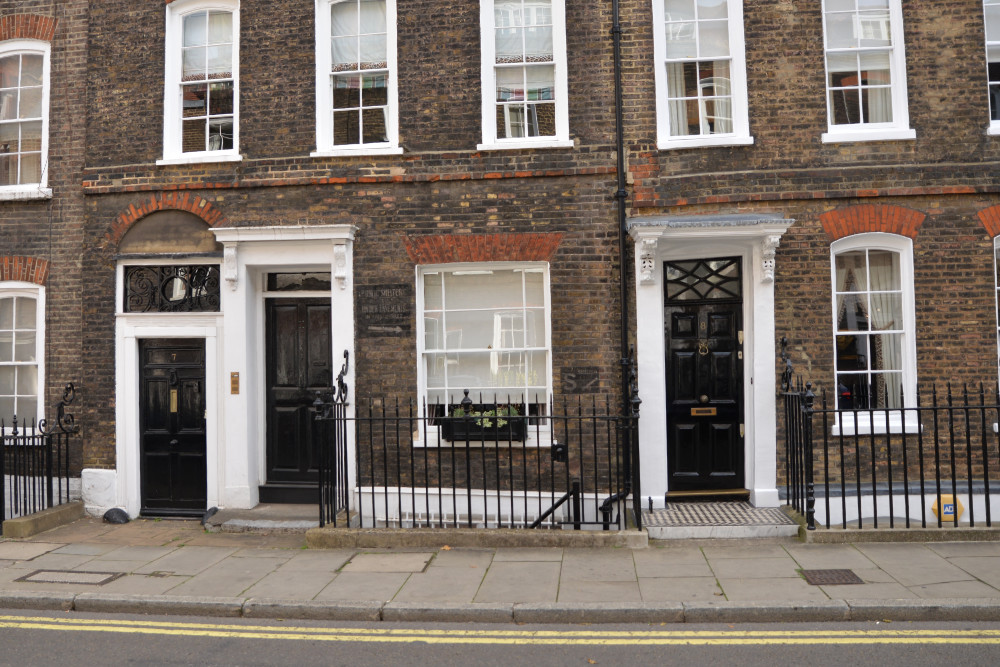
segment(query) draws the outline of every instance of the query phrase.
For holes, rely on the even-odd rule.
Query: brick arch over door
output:
[[[125,211],[118,215],[105,237],[109,244],[117,245],[129,229],[138,221],[153,212],[172,209],[181,210],[194,214],[203,220],[212,228],[223,224],[226,220],[222,213],[208,201],[199,196],[188,193],[158,193],[142,203],[130,205]]]
[[[860,233],[879,232],[891,233],[915,239],[927,214],[911,209],[894,205],[862,204],[827,212],[820,215],[821,224],[831,241]]]
[[[31,14],[15,14],[0,17],[0,41],[19,39],[31,39],[52,42],[58,21],[55,17]]]
[[[32,283],[44,286],[47,280],[49,269],[49,261],[41,258],[21,256],[0,256],[0,281],[16,281]]]
[[[454,234],[415,236],[409,236],[404,239],[407,252],[411,260],[418,265],[467,262],[526,261],[550,261],[561,241],[562,233],[512,233],[498,234]]]

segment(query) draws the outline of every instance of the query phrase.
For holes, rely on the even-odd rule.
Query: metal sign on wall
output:
[[[575,367],[563,371],[561,375],[561,389],[563,394],[583,394],[596,393],[599,389],[600,371],[599,367]]]
[[[410,334],[414,299],[412,286],[404,284],[391,284],[387,285],[357,286],[357,314],[360,332],[368,334],[389,336]]]

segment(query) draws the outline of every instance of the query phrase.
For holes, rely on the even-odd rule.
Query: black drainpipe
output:
[[[631,365],[628,340],[629,336],[627,250],[626,185],[623,124],[622,77],[621,66],[621,31],[619,0],[612,0],[613,25],[611,31],[613,39],[617,168],[617,188],[614,196],[617,206],[619,237],[620,291],[621,409],[623,418],[632,414],[630,382]],[[605,531],[610,527],[611,504],[625,498],[630,494],[632,485],[632,444],[629,440],[624,448],[623,463],[625,470],[624,488],[606,499],[601,506]]]

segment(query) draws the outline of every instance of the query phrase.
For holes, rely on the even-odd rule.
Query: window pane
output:
[[[835,259],[837,284],[835,289],[839,292],[850,291],[867,291],[867,283],[866,253],[862,250],[839,253]]]
[[[985,9],[985,23],[986,39],[991,42],[1000,41],[1000,5],[988,5]]]
[[[356,37],[339,37],[332,40],[333,57],[334,71],[342,71],[347,68],[354,69],[358,68],[358,42]]]
[[[36,418],[37,418],[37,399],[34,397],[19,397],[17,400],[17,410],[19,418],[24,421],[30,422]]]
[[[8,157],[0,156],[0,185],[14,185],[18,184],[18,158],[15,156]]]
[[[25,330],[34,330],[36,326],[36,301],[31,298],[20,297],[16,299],[15,308],[15,328]]]
[[[869,336],[870,350],[870,365],[872,370],[889,370],[902,371],[902,334],[882,334]]]
[[[15,378],[16,374],[14,366],[6,365],[4,366],[0,366],[0,395],[5,395],[9,396],[15,394]]]
[[[728,4],[727,0],[698,0],[698,17],[701,19],[716,19],[727,18],[728,14]]]
[[[14,299],[10,297],[0,299],[0,330],[9,330],[13,328],[14,318]]]
[[[19,118],[40,118],[42,115],[42,90],[39,86],[35,88],[21,89],[21,98],[19,108]]]
[[[11,55],[0,58],[0,88],[10,88],[17,87],[19,83],[20,56],[16,55]]]
[[[13,332],[9,331],[0,330],[0,362],[5,362],[13,361]]]
[[[0,154],[11,153],[17,153],[20,149],[20,126],[18,123],[0,124]]]
[[[499,68],[496,70],[497,92],[497,102],[514,101],[524,101],[524,70],[519,67],[516,68]]]
[[[424,306],[425,310],[436,310],[442,308],[441,292],[442,282],[442,274],[424,274]]]
[[[360,32],[363,34],[368,33],[385,32],[386,28],[386,21],[385,0],[361,0],[360,5]]]
[[[207,53],[205,48],[191,48],[189,49],[184,49],[182,53],[183,81],[203,80],[206,75],[206,63]]]
[[[332,33],[335,36],[356,36],[358,33],[358,8],[356,0],[347,0],[331,4]]]
[[[183,117],[196,117],[205,116],[207,112],[207,104],[208,88],[207,84],[196,84],[182,87],[183,103]]]
[[[380,108],[374,109],[364,109],[362,112],[362,139],[363,143],[378,143],[388,141],[386,129],[385,110]]]
[[[825,18],[825,24],[827,44],[827,48],[832,49],[849,48],[853,48],[857,47],[857,41],[855,33],[855,16],[853,13],[837,14],[830,14],[828,13]]]
[[[695,17],[695,0],[664,0],[665,17],[669,20],[693,20]]]
[[[233,144],[234,130],[232,118],[222,118],[209,120],[209,141],[208,150],[228,150],[233,148]]]
[[[540,272],[535,272],[525,271],[523,274],[525,285],[526,298],[525,305],[528,306],[542,307],[545,305],[544,296],[544,275]]]
[[[880,250],[870,250],[869,255],[869,274],[872,291],[901,290],[901,280],[898,253]]]
[[[360,106],[360,93],[361,78],[356,75],[339,75],[334,77],[334,108],[341,109],[352,108],[356,108]]]
[[[514,63],[523,61],[524,45],[524,40],[523,29],[514,27],[507,27],[503,28],[497,28],[495,32],[496,63]]]
[[[890,18],[888,11],[877,11],[873,12],[862,12],[859,16],[859,42],[861,47],[891,46]]]
[[[21,151],[41,151],[42,125],[41,121],[21,122]]]
[[[363,68],[382,68],[386,66],[387,59],[386,55],[387,47],[385,34],[380,34],[376,35],[367,35],[363,36],[359,39],[360,59]]]
[[[14,89],[0,92],[0,120],[12,120],[17,118],[18,108],[18,90]]]
[[[205,123],[204,119],[198,119],[194,120],[185,120],[182,127],[183,137],[183,152],[196,152],[206,150]]]
[[[550,100],[554,99],[554,91],[555,71],[554,66],[535,66],[525,68],[527,77],[527,100]]]
[[[446,309],[472,309],[521,307],[523,301],[522,294],[521,273],[505,270],[483,272],[458,272],[445,274]]]
[[[43,85],[43,68],[44,56],[33,54],[24,54],[22,57],[20,86],[39,86]]]
[[[232,45],[224,45],[222,46],[211,46],[207,48],[207,63],[206,67],[209,78],[229,78],[233,76],[232,57]]]
[[[35,396],[37,393],[37,371],[35,366],[22,366],[17,368],[17,372],[16,393],[21,396]],[[3,393],[1,389],[0,393]]]
[[[728,23],[724,21],[699,22],[699,57],[724,57],[729,56],[728,29]]]
[[[425,357],[425,375],[428,388],[441,388],[446,386],[445,381],[445,372],[448,362],[449,355],[441,354],[427,354]]]
[[[845,332],[869,331],[868,313],[869,309],[867,295],[863,294],[846,294],[837,296],[837,330]]]
[[[862,122],[860,95],[858,89],[829,90],[829,104],[831,111],[831,123],[835,125],[848,124],[854,124]]]
[[[387,77],[383,74],[362,76],[362,106],[368,107],[377,106],[382,106],[388,104],[387,89]]]
[[[347,145],[359,143],[360,130],[359,119],[359,112],[353,111],[334,111],[334,143],[337,145]]]
[[[11,424],[15,414],[15,402],[13,397],[0,397],[0,419],[6,426]]]
[[[665,26],[666,34],[666,57],[670,59],[683,58],[694,58],[698,55],[695,37],[695,23],[669,23]]]
[[[187,47],[194,46],[201,46],[206,44],[207,38],[206,23],[207,25],[207,12],[199,12],[186,16],[183,21],[183,46]]]
[[[233,113],[233,82],[211,83],[209,89],[209,104],[208,113],[213,116]]]
[[[14,361],[29,362],[36,360],[36,337],[34,332],[15,332]]]
[[[546,347],[546,342],[545,310],[538,309],[525,311],[526,322],[525,327],[525,346],[530,347]]]
[[[208,43],[213,44],[232,43],[232,14],[228,12],[211,12],[208,24]]]

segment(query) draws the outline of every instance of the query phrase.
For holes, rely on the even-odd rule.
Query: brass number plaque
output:
[[[178,413],[178,389],[170,389],[170,413]]]
[[[717,408],[712,407],[710,408],[696,408],[691,408],[691,416],[717,416]]]

